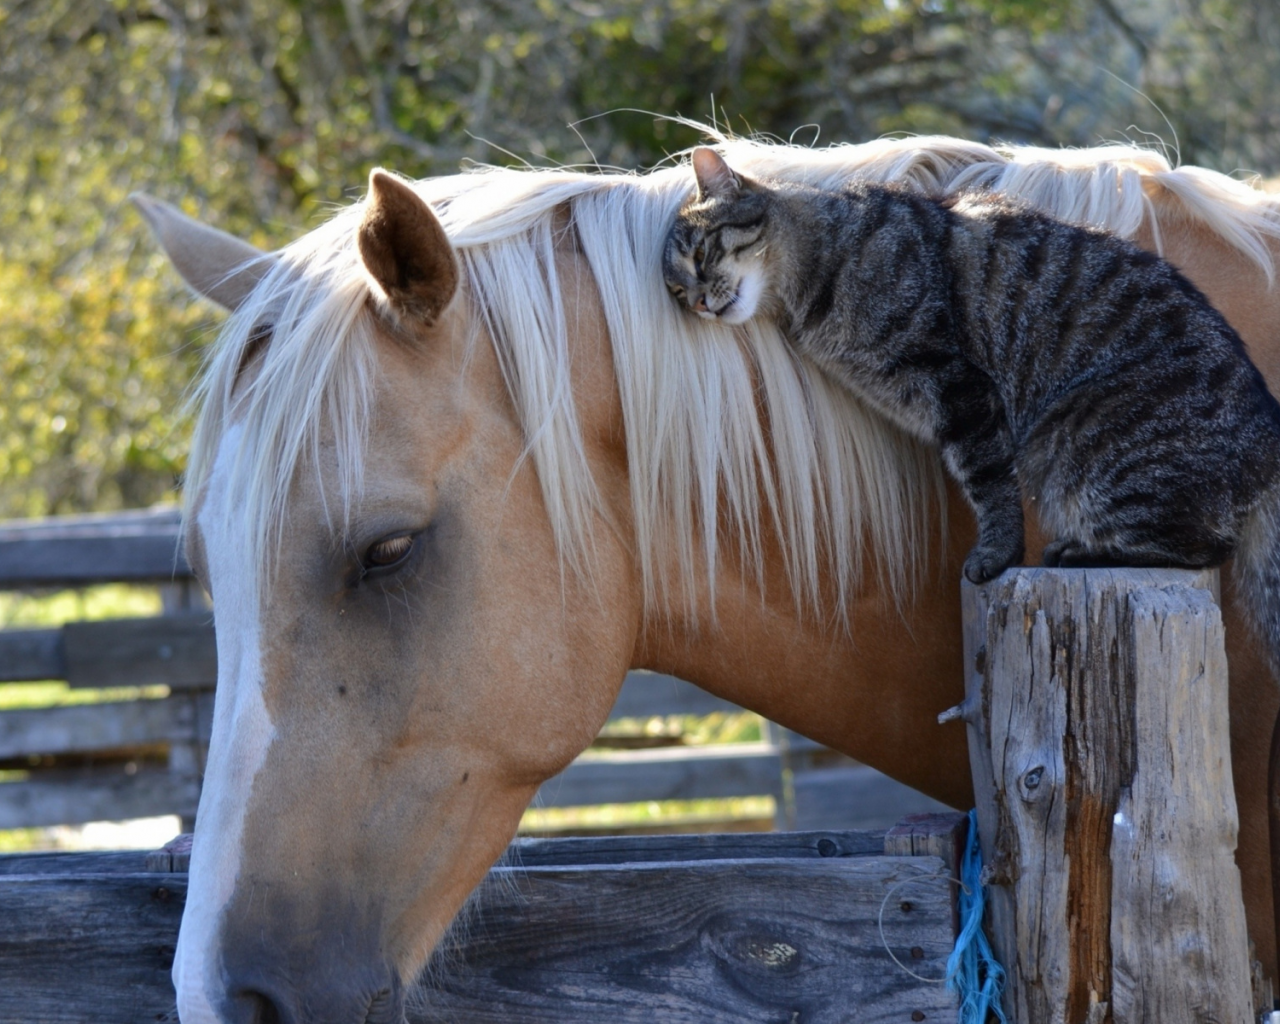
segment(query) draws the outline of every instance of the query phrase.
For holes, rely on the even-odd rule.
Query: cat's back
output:
[[[1002,394],[1015,432],[1041,451],[1045,465],[1027,475],[1036,479],[1069,450],[1081,464],[1096,465],[1115,459],[1122,463],[1137,449],[1163,450],[1169,437],[1177,437],[1178,456],[1190,466],[1233,465],[1248,477],[1269,476],[1280,444],[1280,409],[1236,333],[1208,300],[1173,264],[1114,234],[1062,221],[997,196],[968,196],[950,205],[972,245],[966,284],[972,312],[969,336]]]
[[[976,355],[993,367],[1006,367],[1028,379],[1071,378],[1109,365],[1149,363],[1247,361],[1241,340],[1203,294],[1169,262],[1130,241],[1103,230],[1063,221],[1007,198],[989,194],[965,194],[947,202],[959,240],[952,244],[959,293],[966,298],[970,334],[982,348]]]

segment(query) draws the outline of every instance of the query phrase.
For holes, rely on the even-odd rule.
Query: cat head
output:
[[[698,191],[681,209],[667,239],[663,260],[664,279],[671,293],[688,308],[702,317],[730,324],[743,323],[758,311],[768,295],[767,235],[769,226],[770,197],[767,188],[733,171],[716,151],[703,147],[695,150],[692,159]]]

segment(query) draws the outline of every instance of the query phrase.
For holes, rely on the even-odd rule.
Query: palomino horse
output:
[[[693,179],[678,166],[640,176],[493,170],[411,184],[375,171],[367,199],[270,257],[144,196],[137,201],[180,272],[199,293],[232,310],[205,375],[187,486],[188,556],[216,600],[220,680],[175,975],[182,1021],[399,1022],[406,987],[515,830],[530,795],[595,737],[630,666],[671,672],[837,748],[959,808],[972,802],[964,728],[935,722],[962,694],[958,582],[973,523],[929,452],[869,413],[792,355],[771,324],[726,329],[683,315],[665,293],[658,266],[665,231]],[[818,150],[721,140],[734,167],[834,184],[856,173],[937,190],[986,186],[1022,195],[1059,215],[1128,232],[1180,264],[1238,327],[1273,386],[1280,384],[1280,291],[1270,288],[1280,209],[1260,193],[1208,171],[1172,170],[1157,154],[1121,148],[1059,153],[924,138]],[[1226,588],[1233,750],[1241,823],[1239,855],[1259,958],[1274,965],[1265,778],[1277,692]]]

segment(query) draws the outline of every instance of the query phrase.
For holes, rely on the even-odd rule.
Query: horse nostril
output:
[[[231,1000],[234,1011],[233,1024],[285,1024],[285,1018],[276,1002],[268,994],[251,990],[244,990]]]
[[[401,1024],[405,1021],[404,1008],[400,987],[396,984],[375,994],[371,1002],[365,1018],[364,1024]]]

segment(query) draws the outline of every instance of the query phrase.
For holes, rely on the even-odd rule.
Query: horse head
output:
[[[454,249],[430,206],[406,182],[375,170],[366,202],[301,242],[269,256],[145,196],[137,202],[172,260],[194,290],[233,310],[206,378],[188,482],[186,544],[189,560],[216,604],[219,671],[214,721],[174,975],[183,1022],[400,1022],[405,990],[466,899],[505,848],[536,788],[583,750],[604,722],[632,657],[641,618],[625,518],[604,517],[602,492],[625,487],[625,454],[609,429],[617,399],[606,355],[575,365],[582,458],[596,486],[589,573],[566,570],[531,462],[524,428]],[[575,315],[604,344],[599,311],[586,304]]]

